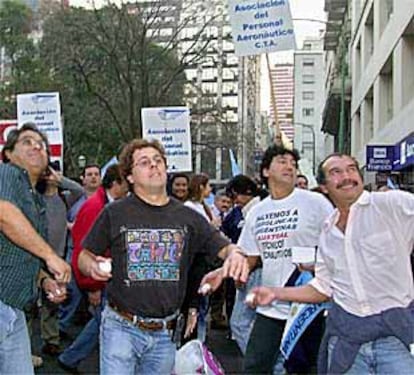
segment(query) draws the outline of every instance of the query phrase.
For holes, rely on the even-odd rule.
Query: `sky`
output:
[[[290,0],[290,4],[292,16],[292,18],[311,19],[322,20],[326,20],[326,16],[324,10],[323,11],[325,0]],[[298,47],[302,46],[301,45],[300,41],[303,41],[303,36],[313,35],[317,36],[320,29],[324,29],[324,24],[308,21],[294,21],[294,24],[297,42]]]

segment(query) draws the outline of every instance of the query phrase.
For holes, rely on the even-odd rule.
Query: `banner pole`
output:
[[[275,94],[272,77],[271,70],[269,55],[268,53],[265,54],[266,58],[267,66],[269,80],[270,90],[271,103],[273,112],[273,119],[274,121],[273,126],[275,131],[274,142],[277,145],[281,146],[283,145],[282,138],[278,117],[277,107]]]

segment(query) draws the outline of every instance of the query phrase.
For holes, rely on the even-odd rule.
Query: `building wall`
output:
[[[275,99],[278,121],[281,132],[282,130],[291,142],[294,138],[293,117],[293,108],[294,86],[294,71],[293,64],[286,63],[284,64],[275,64],[273,68],[271,68],[271,72],[273,91],[275,95]],[[270,122],[273,123],[275,118],[274,113],[274,109],[272,103],[272,98],[270,98],[270,115],[271,119]]]
[[[321,132],[322,122],[322,114],[325,102],[324,95],[324,73],[325,69],[324,62],[323,39],[305,39],[304,44],[305,49],[295,52],[294,59],[294,75],[295,79],[294,94],[294,126],[295,130],[294,147],[299,150],[302,158],[306,158],[312,165],[315,158],[315,168],[324,157],[326,153],[325,148],[325,135]]]
[[[414,130],[413,126],[414,110],[414,1],[409,0],[397,1],[384,0],[380,1],[366,1],[354,0],[353,5],[358,11],[353,21],[352,50],[353,94],[351,107],[352,123],[352,153],[357,157],[361,164],[365,165],[365,145],[370,144],[395,144]]]
[[[324,34],[325,66],[324,89],[325,104],[322,117],[322,130],[327,134],[333,136],[333,141],[327,138],[325,141],[326,146],[333,145],[334,149],[329,151],[346,152],[351,152],[351,129],[350,112],[352,91],[350,61],[350,43],[352,24],[352,0],[325,0],[324,10],[327,12],[327,22]]]

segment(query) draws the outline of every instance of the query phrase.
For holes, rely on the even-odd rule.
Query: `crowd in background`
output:
[[[50,163],[47,139],[30,123],[9,135],[0,167],[0,315],[2,319],[0,334],[0,373],[15,371],[16,358],[31,358],[30,363],[21,359],[17,372],[29,373],[42,364],[41,356],[30,354],[31,323],[35,314],[40,314],[42,355],[54,356],[65,371],[76,373],[81,362],[100,344],[101,373],[121,372],[140,373],[171,372],[175,350],[194,338],[204,342],[212,329],[226,330],[228,339],[236,341],[244,358],[244,373],[312,373],[323,367],[328,372],[365,371],[371,365],[378,374],[397,369],[401,374],[414,369],[412,353],[414,318],[412,311],[414,293],[412,271],[409,261],[413,246],[414,200],[410,194],[381,187],[378,193],[365,192],[357,160],[348,155],[334,154],[327,157],[319,168],[317,178],[320,185],[310,191],[307,177],[298,172],[299,153],[272,144],[263,156],[260,180],[242,174],[232,177],[225,186],[212,187],[208,175],[179,173],[167,175],[164,149],[157,141],[133,140],[122,151],[119,164],[110,166],[102,177],[100,165],[85,165],[78,182],[63,176],[58,163]],[[293,302],[318,306],[289,355],[280,350]],[[291,261],[297,251],[314,252],[315,261]],[[371,344],[387,361],[371,357],[367,368],[366,351]],[[82,327],[77,337],[70,337],[71,327],[80,316]],[[18,316],[19,332],[9,332],[8,321],[16,322]],[[326,349],[331,359],[323,361],[317,353]],[[151,348],[149,341],[155,334],[159,343]],[[326,320],[327,300],[333,304]],[[70,338],[71,343],[64,348],[61,340]],[[376,324],[377,329],[365,327],[366,322]],[[15,353],[16,343],[22,349]]]

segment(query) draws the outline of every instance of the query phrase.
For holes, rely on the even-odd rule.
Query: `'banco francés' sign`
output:
[[[393,169],[393,162],[394,146],[388,145],[366,145],[366,171],[375,171],[379,172],[390,171]]]

